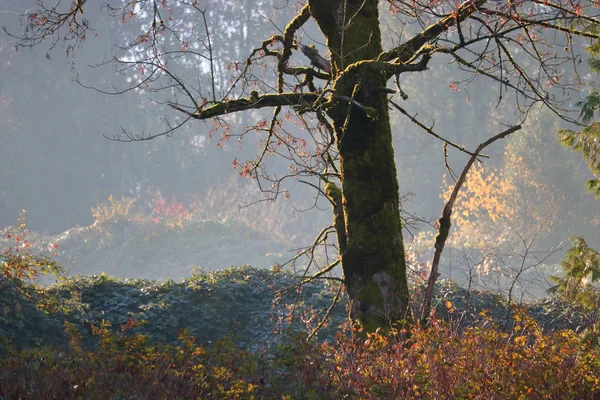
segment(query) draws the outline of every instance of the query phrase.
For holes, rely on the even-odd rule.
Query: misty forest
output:
[[[600,3],[594,0],[0,0],[0,383],[1,399],[600,399],[600,115]]]

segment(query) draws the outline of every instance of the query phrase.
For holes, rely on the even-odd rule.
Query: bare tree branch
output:
[[[480,144],[475,150],[465,166],[459,178],[454,187],[450,196],[443,209],[441,218],[438,221],[439,226],[437,235],[435,241],[435,250],[424,301],[421,314],[421,320],[427,324],[431,311],[431,306],[435,284],[438,277],[439,264],[446,240],[450,232],[452,209],[459,192],[467,177],[469,170],[477,159],[477,156],[484,148],[498,140],[503,138],[521,129],[521,124],[510,128],[490,138],[486,141]]]

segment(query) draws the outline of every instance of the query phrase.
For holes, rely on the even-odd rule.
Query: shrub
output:
[[[600,399],[600,352],[597,347],[591,349],[572,331],[543,332],[538,324],[519,310],[514,314],[516,323],[510,332],[502,331],[490,320],[487,326],[472,327],[460,332],[441,320],[434,319],[427,329],[418,326],[410,332],[393,332],[387,336],[377,333],[365,335],[356,330],[349,335],[340,333],[335,341],[322,343],[289,336],[270,354],[242,350],[230,341],[220,341],[210,347],[201,346],[184,330],[179,332],[177,343],[172,345],[157,344],[142,334],[132,332],[140,323],[129,321],[121,326],[118,333],[113,333],[110,323],[103,321],[92,329],[100,344],[95,350],[85,350],[76,329],[67,325],[71,343],[70,350],[59,350],[48,347],[18,352],[12,351],[0,361],[0,395],[5,398],[174,399],[212,398],[243,399],[277,398],[294,399],[397,399],[401,398],[446,399]]]
[[[33,254],[30,250],[32,246],[28,239],[28,231],[25,226],[25,210],[22,210],[18,227],[8,227],[2,230],[2,236],[6,239],[7,247],[0,249],[0,353],[2,355],[10,345],[18,348],[40,344],[55,344],[63,339],[63,333],[62,324],[47,315],[52,311],[54,306],[51,298],[42,288],[32,283],[43,274],[61,275],[65,272],[51,257],[41,254]],[[52,246],[50,250],[55,251],[57,247]]]

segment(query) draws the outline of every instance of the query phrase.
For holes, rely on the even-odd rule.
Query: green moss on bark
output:
[[[309,0],[310,11],[326,37],[332,58],[333,89],[337,98],[351,98],[360,105],[341,101],[326,111],[333,121],[340,158],[344,228],[345,250],[342,254],[342,266],[352,307],[352,316],[360,321],[367,331],[373,331],[379,327],[386,328],[409,317],[409,300],[399,208],[399,192],[389,118],[387,97],[379,88],[386,88],[386,74],[366,60],[375,60],[382,51],[377,5],[377,0]],[[348,26],[349,16],[352,16],[352,23]]]

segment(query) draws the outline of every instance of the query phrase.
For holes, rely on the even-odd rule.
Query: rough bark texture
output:
[[[329,109],[328,114],[333,120],[341,163],[341,176],[345,230],[342,235],[345,239],[345,249],[342,253],[342,266],[349,296],[352,302],[352,316],[363,324],[368,332],[380,327],[384,328],[409,317],[409,298],[399,206],[399,192],[389,119],[387,97],[381,89],[386,87],[386,74],[367,65],[357,68],[355,63],[366,60],[375,60],[382,52],[377,0],[309,0],[310,11],[326,38],[332,59],[332,70],[333,87],[337,97],[352,98],[352,102],[339,101],[338,105]],[[354,63],[354,68],[348,69]]]

